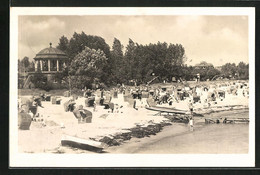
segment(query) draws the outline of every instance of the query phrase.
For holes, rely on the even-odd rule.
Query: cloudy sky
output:
[[[49,46],[49,42],[53,42],[53,46],[58,46],[59,38],[63,35],[70,39],[75,31],[79,33],[83,31],[87,34],[100,36],[112,47],[113,41],[115,37],[120,40],[123,45],[126,46],[130,37],[135,42],[142,44],[157,43],[158,41],[176,44],[177,43],[183,45],[188,58],[187,65],[193,65],[202,61],[206,61],[217,66],[223,65],[228,62],[235,63],[242,61],[248,63],[248,16],[19,16],[19,24],[18,29],[19,35],[19,59],[28,56],[31,60],[41,50]]]

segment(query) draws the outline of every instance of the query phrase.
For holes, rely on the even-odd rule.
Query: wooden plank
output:
[[[61,144],[64,146],[70,146],[76,148],[78,148],[91,151],[98,152],[103,152],[101,151],[105,148],[105,144],[104,143],[92,140],[88,140],[76,137],[65,135],[63,135],[61,140]]]
[[[175,109],[166,108],[160,107],[146,107],[146,109],[156,111],[169,113],[182,114],[186,114],[189,112],[187,111]]]

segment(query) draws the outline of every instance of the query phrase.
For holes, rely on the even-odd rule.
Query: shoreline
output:
[[[185,153],[198,154],[225,154],[240,153],[245,154],[248,152],[249,126],[248,124],[205,124],[204,119],[198,118],[197,120],[195,119],[194,131],[191,132],[188,125],[183,123],[171,123],[173,125],[165,126],[162,131],[150,137],[146,137],[141,139],[134,138],[123,143],[122,145],[109,147],[106,151],[110,154],[123,154],[127,153],[140,154],[154,154],[155,152],[159,154],[181,154]],[[216,113],[210,114],[213,117],[217,118],[224,114],[225,115],[248,115],[248,111],[241,108],[241,111],[233,113],[235,111],[224,111]],[[229,142],[229,146],[225,147],[225,143]]]
[[[145,109],[140,110],[141,111],[141,115],[138,116],[128,126],[121,126],[121,127],[112,129],[109,125],[101,127],[91,127],[87,124],[79,124],[76,122],[69,124],[65,124],[66,129],[61,129],[57,123],[53,122],[54,126],[50,126],[39,128],[35,127],[28,131],[30,134],[25,134],[27,131],[19,131],[19,141],[25,140],[18,144],[23,147],[21,152],[34,153],[44,152],[51,153],[67,153],[71,152],[75,153],[77,152],[81,153],[83,152],[90,153],[90,151],[73,148],[60,145],[60,139],[63,134],[67,134],[81,138],[93,140],[102,142],[106,144],[108,149],[118,146],[124,145],[124,143],[132,140],[133,139],[137,139],[141,140],[145,138],[149,138],[158,134],[162,132],[166,126],[179,124],[171,121],[168,117],[162,116],[154,116],[150,114],[145,119],[142,115],[143,114],[147,114],[148,111]],[[236,111],[249,109],[245,106],[237,106],[237,108],[222,108],[222,110],[214,111],[211,110],[211,113],[203,113],[206,115],[214,114],[223,112],[232,113]],[[117,121],[121,119],[125,121],[127,117],[122,116],[125,114],[108,114],[108,117],[105,119],[98,119],[103,120],[100,124],[105,124],[107,120],[111,119],[107,123],[113,122],[113,118]],[[204,117],[195,117],[195,122],[204,122]],[[28,137],[35,138],[34,143],[32,144],[36,146],[30,146]],[[51,140],[52,144],[48,145],[43,140]],[[181,123],[178,125],[184,126],[186,129],[189,125]],[[42,145],[39,149],[35,148],[39,143]],[[37,135],[44,135],[41,139],[37,138]],[[52,123],[52,119],[46,122]],[[87,132],[92,129],[91,133]],[[67,121],[71,123],[71,120]],[[44,145],[47,147],[45,149]],[[27,146],[23,145],[26,144]]]

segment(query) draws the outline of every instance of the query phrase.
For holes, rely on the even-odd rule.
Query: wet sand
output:
[[[174,123],[170,126],[166,126],[163,131],[154,136],[147,137],[141,139],[133,138],[130,140],[119,146],[115,146],[111,147],[106,150],[109,153],[117,154],[124,153],[151,154],[219,154],[248,154],[249,132],[249,124],[204,124],[204,118],[196,118],[195,121],[194,130],[193,132],[189,131],[189,126],[186,124],[178,123]],[[248,113],[247,109],[242,111],[227,111],[218,113],[210,114],[210,116],[204,116],[207,117],[211,117],[211,118],[223,116],[227,116],[236,118],[241,117],[248,118]]]

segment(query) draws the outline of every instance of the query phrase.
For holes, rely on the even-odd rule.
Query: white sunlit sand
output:
[[[46,126],[43,126],[41,122],[32,122],[30,130],[19,130],[19,140],[18,138],[19,151],[32,153],[37,152],[49,152],[53,151],[61,146],[61,139],[63,134],[80,138],[99,140],[105,137],[112,137],[118,134],[130,132],[130,129],[135,127],[138,125],[144,127],[153,124],[166,122],[170,123],[169,120],[162,116],[154,115],[158,112],[145,109],[145,105],[147,105],[146,100],[137,100],[138,111],[128,104],[124,99],[123,94],[118,94],[118,98],[114,98],[110,101],[114,102],[116,107],[114,113],[111,113],[111,110],[104,109],[104,107],[97,105],[95,111],[93,107],[83,107],[92,112],[92,123],[81,123],[80,125],[72,112],[65,112],[63,104],[71,98],[69,97],[60,97],[61,101],[61,104],[53,104],[50,102],[43,101],[42,104],[43,108],[38,106],[38,112],[43,119]],[[224,100],[217,99],[216,101],[211,103],[210,108],[205,103],[194,103],[194,110],[203,113],[210,111],[220,111],[229,110],[235,106],[238,108],[248,108],[248,98],[242,94],[242,90],[239,90],[237,95],[227,94]],[[178,103],[173,103],[172,107],[177,109],[188,110],[188,99],[187,99]],[[85,106],[85,98],[79,97],[75,102],[77,107],[80,105]],[[30,96],[24,96],[21,98],[30,98]],[[169,105],[159,105],[162,106],[169,107]]]

